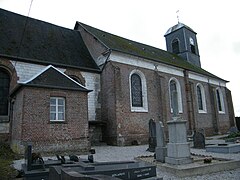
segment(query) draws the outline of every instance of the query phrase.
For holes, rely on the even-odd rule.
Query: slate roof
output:
[[[189,63],[188,62],[177,55],[164,50],[160,49],[144,44],[127,39],[95,28],[80,22],[76,22],[78,23],[75,25],[80,25],[81,26],[94,36],[101,42],[109,49],[120,52],[132,55],[151,60],[165,64],[181,68],[187,70],[195,72],[200,74],[219,79],[224,80],[205,70]]]
[[[23,83],[19,83],[23,86],[41,87],[46,88],[50,88],[68,90],[72,90],[81,91],[90,92],[90,91],[80,84],[72,79],[68,76],[56,68],[50,65],[49,66],[45,68],[42,72],[38,74],[34,77],[28,81]]]
[[[92,58],[86,46],[85,45],[79,32],[65,28],[57,26],[52,24],[17,14],[1,9],[0,10],[0,56],[27,62],[33,63],[52,64],[58,66],[80,68],[78,69],[93,71],[100,71],[94,60]]]
[[[185,28],[191,31],[196,34],[197,34],[193,29],[188,26],[184,24],[179,22],[178,24],[174,25],[174,26],[169,28],[165,34],[164,36],[166,36],[171,33],[179,29],[184,28]]]

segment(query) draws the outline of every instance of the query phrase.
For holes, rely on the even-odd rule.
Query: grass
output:
[[[240,132],[234,132],[236,133],[232,133],[227,136],[226,139],[237,138],[235,137],[240,137]]]
[[[8,143],[2,142],[0,142],[0,179],[3,180],[14,179],[18,174],[18,172],[11,166],[14,160],[18,158],[17,154],[14,153],[11,149]]]

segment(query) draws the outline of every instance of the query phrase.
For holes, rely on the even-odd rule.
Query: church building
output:
[[[77,21],[73,30],[61,27],[45,22],[0,9],[0,138],[9,140],[14,151],[23,153],[25,143],[31,142],[35,150],[42,152],[65,151],[86,151],[93,145],[104,143],[121,146],[130,145],[134,142],[140,144],[148,144],[148,123],[150,119],[163,121],[167,135],[167,121],[171,120],[174,114],[186,120],[188,133],[191,134],[198,130],[203,130],[206,135],[210,135],[226,133],[235,123],[234,113],[230,89],[226,88],[227,81],[208,72],[201,67],[201,63],[196,34],[189,26],[179,23],[168,29],[165,35],[167,51],[124,38],[98,29]]]

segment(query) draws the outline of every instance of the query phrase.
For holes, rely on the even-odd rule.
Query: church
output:
[[[180,22],[167,30],[165,35],[167,51],[121,37],[76,21],[74,29],[69,29],[0,9],[0,139],[9,141],[13,150],[23,154],[25,143],[32,143],[35,151],[44,152],[79,151],[85,152],[93,145],[99,145],[103,143],[120,146],[148,143],[148,124],[150,119],[163,122],[167,134],[167,122],[175,115],[187,120],[188,134],[192,134],[196,131],[201,130],[207,135],[222,134],[227,132],[230,128],[235,126],[235,122],[231,91],[226,87],[227,81],[203,69],[201,65],[196,33],[193,29]]]

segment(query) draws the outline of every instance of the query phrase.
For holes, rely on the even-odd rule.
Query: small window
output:
[[[201,84],[197,84],[196,88],[197,86],[196,92],[197,90],[197,97],[198,107],[199,113],[206,113],[207,109],[206,111],[206,104],[205,93],[204,88]]]
[[[172,42],[172,52],[176,54],[178,54],[180,52],[179,47],[179,40],[178,39],[174,39]]]
[[[219,113],[224,113],[225,111],[224,105],[222,92],[220,88],[217,88],[216,91],[217,104]]]
[[[192,53],[196,54],[195,44],[193,38],[190,37],[189,39],[190,43],[191,51]]]
[[[51,97],[50,100],[50,121],[64,121],[65,119],[65,98],[59,97]]]

